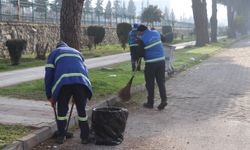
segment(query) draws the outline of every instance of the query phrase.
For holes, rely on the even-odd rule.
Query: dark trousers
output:
[[[139,57],[137,53],[138,49],[138,46],[134,46],[130,47],[131,62],[132,70],[133,71],[135,71],[136,67],[139,71],[140,70]],[[137,67],[138,65],[138,69]]]
[[[77,109],[78,116],[81,117],[86,117],[86,113],[85,109],[87,101],[87,91],[85,86],[84,85],[76,84],[72,84],[70,85],[65,85],[61,87],[58,99],[57,110],[58,114],[58,118],[63,117],[61,118],[66,117],[69,108],[68,105],[71,97],[72,95]],[[89,134],[89,128],[88,121],[80,121],[79,119],[79,125],[81,132],[80,136],[83,140],[84,139],[88,138]],[[57,119],[58,123],[58,127],[59,135],[61,136],[65,136],[65,129],[67,121],[66,119]]]
[[[148,93],[147,102],[149,104],[154,104],[154,93],[155,79],[156,81],[158,86],[161,99],[161,102],[166,102],[167,100],[165,84],[165,61],[161,61],[157,62],[151,63],[146,63],[145,65],[145,69],[144,73],[146,84],[146,88]]]

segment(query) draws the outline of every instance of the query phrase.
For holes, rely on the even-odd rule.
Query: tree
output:
[[[83,8],[84,0],[63,0],[62,3],[61,13],[60,18],[60,39],[65,42],[70,46],[74,48],[79,50],[80,48],[80,33],[81,27],[80,29],[81,23],[81,17]]]
[[[234,15],[236,11],[235,6],[236,8],[236,2],[235,4],[234,0],[218,0],[218,2],[222,3],[227,6],[227,10],[228,26],[228,37],[231,38],[235,38],[236,36],[235,26],[234,23]],[[238,1],[237,2],[238,4]]]
[[[35,11],[37,12],[44,13],[48,10],[47,9],[48,0],[35,0],[35,6],[36,4]]]
[[[208,25],[207,11],[206,4],[206,0],[192,0],[192,4],[194,20],[195,25],[196,41],[196,46],[203,46],[208,43],[209,43]]]
[[[170,18],[169,20],[170,16],[169,18],[169,12],[167,7],[165,7],[164,12],[163,18],[164,22],[165,25],[169,25],[170,23]]]
[[[212,0],[212,15],[210,19],[211,29],[211,42],[217,42],[217,0]]]
[[[246,0],[236,0],[238,1],[232,0],[218,0],[218,3],[221,3],[227,6],[228,27],[228,37],[231,38],[235,38],[236,36],[236,32],[237,30],[242,33],[245,34],[249,28],[247,29],[247,25],[249,27],[250,25],[250,21],[249,23],[250,17],[250,11],[249,9],[250,1]],[[242,25],[239,25],[239,18],[241,18],[240,21],[241,19],[240,24]]]
[[[121,12],[121,1],[119,0],[115,0],[114,3],[114,8],[113,6],[114,13],[116,20],[116,24],[117,22],[118,16],[120,16]]]
[[[142,14],[141,16],[141,20],[142,22],[146,22],[147,24],[151,24],[152,27],[154,27],[154,22],[160,22],[162,17],[162,13],[160,9],[156,6],[150,5],[148,7],[144,9]]]
[[[130,0],[128,4],[128,8],[127,9],[128,15],[133,16],[137,15],[136,14],[136,8],[135,4],[133,0]]]
[[[51,10],[52,8],[52,11],[57,12],[59,12],[57,11],[61,9],[62,1],[62,0],[54,0],[52,3]]]
[[[10,1],[15,8],[16,6],[17,12],[16,10],[17,15],[16,13],[17,16],[17,19],[20,20],[20,7],[23,11],[24,8],[27,8],[31,7],[32,3],[27,0],[12,0]]]
[[[110,19],[110,26],[112,22],[111,23],[112,9],[112,8],[110,0],[109,0],[105,8],[105,17],[106,19]]]
[[[123,1],[123,5],[121,10],[121,14],[122,16],[126,16],[127,14],[127,10],[126,6],[125,1]]]
[[[100,16],[103,12],[103,5],[102,7],[103,0],[97,0],[95,9],[95,13],[98,17],[98,25],[100,22]]]
[[[174,24],[175,26],[176,20],[175,15],[173,10],[172,8],[170,15],[172,28],[174,29]]]
[[[91,4],[91,0],[85,0],[84,7],[84,11],[87,12],[91,12],[92,8]]]

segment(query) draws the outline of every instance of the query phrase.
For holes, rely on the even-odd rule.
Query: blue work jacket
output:
[[[88,92],[87,94],[89,99],[91,98],[92,94],[92,86],[90,81],[88,78],[88,70],[84,62],[84,59],[80,52],[73,48],[69,47],[65,44],[63,44],[59,46],[59,47],[52,51],[48,58],[47,65],[46,63],[45,70],[45,78],[46,94],[47,98],[53,97],[56,102],[57,102],[60,89],[63,85],[74,84],[81,84],[85,86],[86,86]]]

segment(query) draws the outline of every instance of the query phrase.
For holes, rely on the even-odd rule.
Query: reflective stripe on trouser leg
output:
[[[57,120],[58,124],[57,122],[59,134],[58,136],[65,136],[66,132],[65,134],[65,128],[67,121],[67,117],[65,116],[57,116]]]

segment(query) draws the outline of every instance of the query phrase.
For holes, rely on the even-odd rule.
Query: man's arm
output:
[[[52,92],[51,92],[53,84],[52,86],[52,84],[54,80],[54,74],[55,66],[54,62],[55,58],[55,52],[53,52],[49,55],[47,63],[45,67],[45,77],[44,82],[45,80],[45,85],[46,95],[49,100],[52,96]]]
[[[137,40],[138,46],[137,55],[140,57],[144,57],[144,50],[145,52],[144,48],[145,46],[142,40],[138,38]]]

